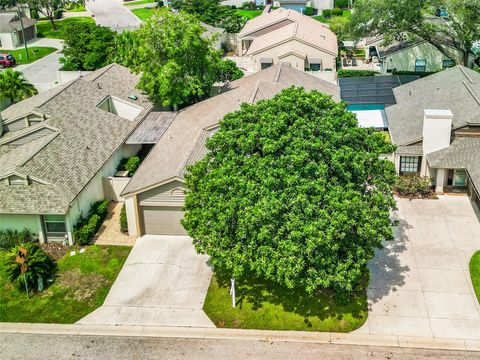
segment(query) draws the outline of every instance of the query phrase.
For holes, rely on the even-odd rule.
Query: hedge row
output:
[[[374,76],[380,73],[370,70],[346,70],[342,69],[337,72],[339,78],[354,77],[361,77]]]
[[[417,75],[421,77],[422,78],[433,74],[437,72],[424,72],[406,71],[397,71],[395,70],[391,72],[394,75]]]
[[[23,229],[25,230],[19,232],[17,231],[8,230],[4,231],[0,231],[0,249],[7,251],[18,245],[37,241],[36,237],[27,229]]]
[[[81,245],[86,245],[90,243],[95,235],[99,229],[103,221],[106,217],[108,208],[109,200],[104,200],[98,202],[93,205],[87,217],[81,217],[74,228],[74,232],[73,233],[75,242]]]
[[[322,10],[322,14],[325,18],[329,18],[337,16],[342,16],[343,14],[343,9],[324,9],[326,10]]]
[[[120,231],[123,233],[127,233],[128,231],[128,225],[127,220],[126,209],[125,205],[123,205],[120,215]]]

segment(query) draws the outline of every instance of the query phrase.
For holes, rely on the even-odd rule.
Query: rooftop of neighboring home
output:
[[[125,140],[152,108],[146,97],[135,88],[139,77],[120,65],[109,65],[88,75],[13,105],[2,112],[4,134],[0,138],[0,213],[30,214],[65,214],[68,210],[69,206],[108,160],[123,144]]]
[[[265,11],[259,16],[248,21],[243,29],[238,35],[239,39],[246,38],[250,38],[254,40],[248,50],[247,55],[251,55],[290,39],[294,39],[322,49],[336,56],[338,52],[337,36],[332,32],[328,26],[296,11],[282,8],[269,11]]]
[[[458,128],[470,124],[480,124],[480,74],[463,66],[456,66],[440,72],[395,88],[394,93],[397,104],[390,106],[386,110],[392,142],[398,145],[408,145],[422,140],[424,109],[449,109],[453,114],[453,128]]]
[[[206,154],[205,142],[216,130],[221,119],[228,113],[239,110],[241,103],[254,103],[260,100],[271,98],[282,90],[291,86],[301,86],[308,90],[316,90],[331,95],[336,101],[340,100],[339,88],[337,86],[290,67],[288,64],[280,63],[272,67],[232,82],[221,94],[188,107],[180,111],[166,129],[164,125],[159,126],[159,131],[163,135],[149,154],[125,189],[124,194],[136,193],[151,187],[177,179],[183,179],[184,173],[187,166],[202,158]],[[138,129],[132,137],[137,137],[143,130],[151,138],[148,134],[153,125],[145,122]],[[161,116],[159,121],[163,124],[171,119]],[[161,171],[152,171],[152,169],[161,169]]]
[[[0,12],[0,33],[10,33],[13,31],[21,29],[21,25],[20,20],[16,12]],[[23,20],[23,26],[26,28],[33,26],[37,21],[33,19],[27,17],[23,17],[22,22]]]

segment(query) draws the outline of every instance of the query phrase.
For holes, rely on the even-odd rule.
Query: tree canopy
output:
[[[38,93],[37,89],[27,80],[25,78],[22,73],[14,70],[10,68],[0,72],[0,96],[8,99],[11,104],[28,98]]]
[[[115,36],[115,32],[106,27],[101,26],[90,23],[78,22],[80,23],[68,23],[62,29],[62,37],[64,41],[63,57],[59,60],[63,63],[64,70],[84,70],[91,71],[102,67],[108,65],[110,56],[113,50]]]
[[[208,152],[205,158],[189,168],[186,178],[187,192],[183,224],[199,253],[208,254],[212,265],[226,269],[236,278],[254,276],[273,281],[289,288],[302,287],[311,293],[320,288],[333,288],[340,292],[347,293],[353,290],[367,264],[383,240],[393,240],[390,212],[396,206],[391,191],[395,179],[394,165],[390,162],[378,159],[381,153],[393,150],[380,133],[358,127],[355,115],[347,111],[344,104],[333,101],[331,97],[316,91],[308,92],[301,88],[292,88],[285,90],[273,98],[253,104],[243,104],[240,110],[225,116],[219,129],[207,143]]]
[[[398,0],[394,1],[386,0],[355,0],[355,10],[352,16],[351,23],[355,34],[360,37],[376,35],[384,35],[386,43],[390,43],[396,40],[409,39],[421,39],[433,45],[446,56],[460,64],[467,65],[474,43],[480,39],[480,0]],[[448,18],[441,18],[436,16],[439,10],[446,11]],[[453,49],[458,50],[462,55],[458,56]]]

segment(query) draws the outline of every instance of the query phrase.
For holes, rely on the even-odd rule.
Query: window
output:
[[[424,59],[416,59],[415,64],[415,72],[425,72],[426,70],[426,60]]]
[[[455,66],[455,64],[453,60],[443,60],[443,64],[442,65],[443,69],[449,68]]]
[[[47,234],[48,233],[53,234],[62,234],[66,233],[65,217],[62,215],[48,215],[44,216],[44,221]]]
[[[400,175],[407,174],[415,174],[420,172],[421,163],[422,157],[416,156],[401,156],[400,159]]]
[[[321,70],[321,66],[320,63],[311,63],[310,66],[310,70],[313,71],[319,71]]]
[[[453,184],[454,186],[465,187],[467,184],[467,175],[465,170],[463,169],[455,169],[453,175]]]
[[[272,63],[263,63],[262,61],[261,66],[262,71],[264,69],[266,69],[272,66]]]

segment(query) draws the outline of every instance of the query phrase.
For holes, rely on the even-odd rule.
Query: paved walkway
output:
[[[96,17],[94,17],[97,24],[108,27],[115,31],[120,32],[124,30],[135,30],[140,26],[141,22],[127,7],[123,6],[122,0],[89,0],[86,4],[88,11],[92,13]]]
[[[98,245],[119,245],[134,246],[137,237],[129,236],[121,232],[120,229],[120,216],[121,210],[124,204],[123,202],[111,202],[109,205],[107,218],[106,218],[94,239],[94,243]]]
[[[366,324],[357,333],[388,335],[467,339],[480,339],[480,306],[474,294],[468,269],[468,263],[474,252],[480,248],[480,225],[475,208],[466,196],[442,196],[437,200],[413,200],[399,199],[397,216],[401,224],[397,229],[395,242],[386,245],[384,250],[378,251],[374,260],[370,262],[371,279],[368,291],[370,311]]]
[[[105,300],[104,305],[79,321],[79,324],[169,326],[204,327],[215,327],[202,309],[211,276],[211,270],[206,263],[206,257],[197,254],[189,237],[185,236],[160,236],[148,235],[138,239],[134,247]]]

